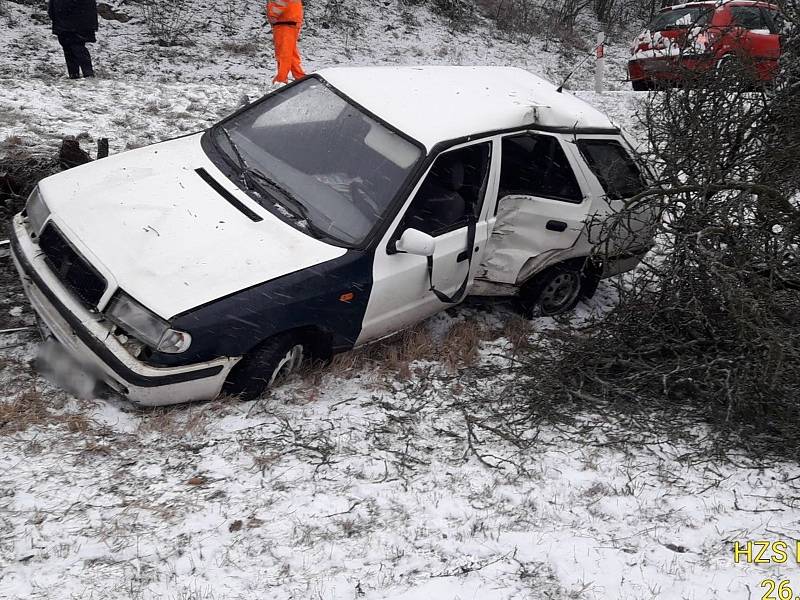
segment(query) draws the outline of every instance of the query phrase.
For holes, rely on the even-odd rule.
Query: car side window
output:
[[[484,142],[448,152],[438,156],[419,189],[403,219],[400,231],[410,228],[435,236],[466,226],[468,215],[479,216],[488,181],[488,177],[491,154],[491,142]]]
[[[558,140],[553,136],[534,134],[522,134],[504,138],[502,144],[502,160],[499,191],[499,199],[511,195],[525,195],[549,198],[574,203],[582,202],[583,196],[576,178],[565,153]]]
[[[764,18],[769,26],[770,32],[778,34],[783,34],[786,26],[784,16],[778,11],[770,9],[762,8]]]
[[[731,8],[732,21],[733,25],[751,30],[768,29],[767,23],[764,20],[760,9],[756,6],[735,6]]]
[[[633,197],[647,187],[646,183],[641,171],[625,148],[617,140],[590,140],[584,139],[577,142],[579,150],[603,188],[608,198],[614,200]]]

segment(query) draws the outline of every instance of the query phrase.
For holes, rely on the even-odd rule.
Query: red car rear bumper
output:
[[[713,68],[716,62],[713,57],[684,57],[674,56],[670,57],[656,57],[630,60],[628,64],[628,71],[629,79],[633,81],[663,81],[667,82],[684,81],[692,76],[704,73]]]
[[[682,56],[654,57],[630,60],[628,64],[628,76],[631,81],[648,81],[677,82],[686,81],[694,76],[706,73],[716,67],[718,57],[711,55],[703,56]],[[765,81],[771,81],[775,78],[778,69],[777,60],[764,60],[754,64],[756,80]]]

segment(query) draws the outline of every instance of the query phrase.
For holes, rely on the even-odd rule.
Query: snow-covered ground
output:
[[[446,22],[423,5],[410,6],[395,0],[364,1],[354,0],[306,1],[306,20],[300,45],[307,70],[338,65],[391,64],[460,64],[513,65],[523,67],[552,80],[560,80],[591,52],[597,24],[586,20],[576,37],[582,48],[561,45],[556,39],[533,38],[528,42],[510,41],[481,17],[476,17],[471,32],[454,31]],[[237,82],[244,81],[265,86],[274,74],[271,32],[264,25],[264,2],[260,0],[197,0],[191,3],[186,27],[188,46],[161,47],[154,44],[142,17],[141,4],[132,0],[112,0],[108,4],[132,19],[125,23],[101,18],[97,44],[90,45],[99,76],[116,80]],[[51,35],[43,3],[5,1],[12,20],[0,41],[0,56],[8,57],[0,65],[0,77],[41,78],[64,76],[63,58],[56,39]],[[623,83],[630,42],[639,25],[631,24],[630,32],[609,40],[607,47],[608,89],[628,89],[629,85]],[[578,68],[568,87],[589,88],[593,79],[593,67],[591,59]],[[336,17],[327,7],[340,4],[342,16]]]
[[[141,4],[116,0],[110,3],[115,10],[131,18],[128,22],[101,19],[97,43],[90,45],[98,76],[96,81],[66,81],[62,53],[55,37],[51,35],[43,5],[6,2],[11,24],[0,39],[0,140],[9,135],[20,135],[28,145],[60,141],[61,137],[86,132],[92,136],[109,137],[112,151],[159,140],[170,135],[207,125],[248,98],[252,100],[266,93],[275,71],[271,35],[264,25],[262,0],[200,1],[192,4],[190,45],[163,47],[154,44],[142,18]],[[345,26],[329,16],[324,2],[307,2],[307,21],[300,44],[307,71],[337,65],[452,64],[515,65],[557,82],[576,69],[566,88],[589,89],[593,84],[593,60],[583,60],[592,53],[594,24],[586,23],[584,48],[565,46],[552,39],[534,38],[525,43],[509,41],[480,17],[470,32],[452,31],[447,22],[423,6],[405,6],[396,1],[366,2],[341,0],[350,15]],[[628,89],[625,70],[629,35],[607,42],[607,87],[611,90]],[[234,33],[227,33],[224,5],[235,7]]]
[[[763,578],[796,574],[793,554],[788,565],[754,566],[733,563],[732,540],[798,538],[798,466],[789,464],[759,468],[718,463],[667,439],[648,439],[619,425],[596,429],[605,416],[579,413],[573,426],[541,426],[524,431],[520,447],[503,439],[504,393],[512,348],[497,331],[481,344],[480,362],[449,373],[438,362],[414,361],[405,375],[358,360],[349,372],[335,368],[286,386],[268,398],[252,403],[225,401],[142,414],[114,401],[79,402],[33,382],[20,366],[5,366],[6,401],[31,405],[0,428],[0,598],[319,598],[323,599],[532,598],[751,598]],[[463,319],[486,326],[512,317],[500,308],[486,316],[467,307],[428,325],[443,332]],[[595,310],[612,298],[601,292]],[[38,417],[43,401],[53,413]],[[30,427],[15,432],[16,424],[27,421]],[[491,366],[490,377],[479,366]]]
[[[507,436],[514,413],[506,386],[516,379],[514,341],[544,335],[557,324],[548,318],[524,322],[506,306],[456,308],[427,322],[417,334],[374,351],[346,356],[322,372],[312,372],[257,402],[223,401],[143,413],[118,400],[77,401],[35,376],[28,365],[37,348],[30,334],[0,335],[0,598],[207,599],[489,599],[493,598],[680,599],[762,597],[762,579],[794,576],[800,590],[794,551],[785,565],[734,564],[732,541],[800,539],[799,468],[793,464],[755,465],[744,456],[732,463],[698,457],[699,441],[689,446],[591,412],[576,412],[571,423],[549,424],[530,419],[517,438]],[[100,79],[74,82],[63,79],[59,48],[46,27],[30,17],[39,7],[7,2],[16,23],[0,36],[0,141],[19,136],[3,147],[55,148],[64,134],[110,138],[112,153],[200,128],[265,91],[274,68],[257,1],[241,14],[241,32],[225,38],[218,14],[201,2],[195,16],[202,30],[191,47],[160,48],[148,43],[141,22],[105,22],[94,51]],[[336,64],[451,63],[517,65],[553,79],[563,76],[581,57],[544,39],[518,45],[500,39],[480,22],[471,33],[451,33],[443,21],[419,6],[403,12],[395,2],[358,3],[366,22],[357,36],[324,26],[322,3],[308,3],[310,14],[302,45],[310,69]],[[32,324],[32,317],[0,247],[0,327]],[[636,93],[617,91],[601,94],[575,92],[635,132]],[[614,289],[604,283],[590,304],[579,307],[572,324],[614,306]],[[611,86],[623,91],[623,70],[627,43],[610,47]],[[575,88],[589,88],[592,68],[586,65],[574,77]],[[478,356],[458,356],[468,341],[480,340]],[[139,4],[119,1],[113,7],[136,17]]]

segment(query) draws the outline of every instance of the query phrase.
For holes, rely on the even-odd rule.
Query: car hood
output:
[[[167,318],[251,286],[339,257],[347,251],[311,237],[280,220],[245,194],[216,168],[200,146],[201,133],[108,157],[45,179],[40,184],[40,191],[51,212],[53,221],[77,248],[109,281],[109,289],[100,304],[101,308],[118,286],[160,317]],[[202,168],[246,207],[263,219],[256,223],[230,203],[197,174],[197,168]]]

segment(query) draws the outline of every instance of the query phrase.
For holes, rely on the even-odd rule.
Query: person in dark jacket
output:
[[[72,80],[79,78],[82,72],[84,77],[94,77],[94,72],[91,57],[85,43],[96,41],[95,33],[98,29],[98,20],[96,0],[48,0],[48,13],[52,23],[52,32],[56,35],[64,53],[69,76]]]

